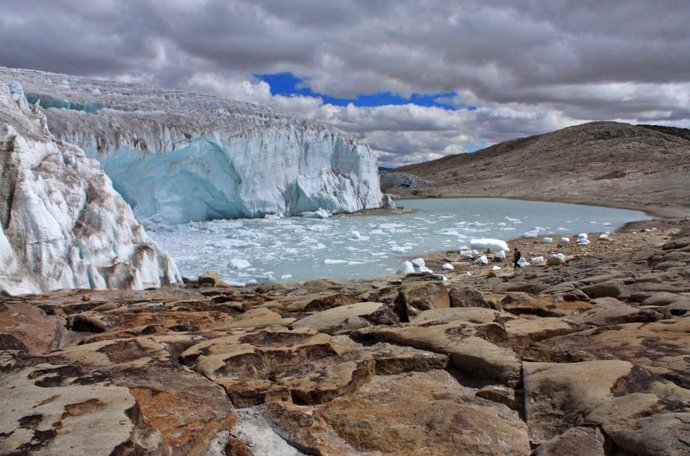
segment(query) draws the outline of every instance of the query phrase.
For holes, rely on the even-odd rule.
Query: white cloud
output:
[[[3,0],[0,31],[0,64],[156,84],[204,92],[250,102],[265,104],[276,110],[327,121],[371,143],[388,162],[407,162],[525,135],[540,133],[582,121],[606,119],[685,126],[690,125],[690,12],[686,0],[606,2],[555,0],[544,2],[512,2],[497,0],[389,0],[367,1],[271,0],[126,0],[116,1],[64,0]],[[316,92],[349,99],[359,94],[389,91],[403,94],[456,92],[455,103],[478,106],[477,111],[453,111],[409,105],[364,108],[323,105],[321,98],[273,96],[267,84],[253,79],[252,75],[287,71],[309,78],[307,84]]]

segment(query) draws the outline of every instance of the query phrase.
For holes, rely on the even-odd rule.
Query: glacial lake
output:
[[[398,206],[417,210],[410,213],[387,215],[339,215],[324,219],[296,217],[280,218],[217,220],[146,228],[150,235],[175,261],[183,277],[195,278],[207,271],[216,271],[219,277],[232,284],[306,280],[323,277],[345,280],[391,275],[395,273],[403,260],[433,252],[463,248],[474,238],[515,239],[530,231],[541,236],[612,231],[630,221],[649,219],[643,212],[581,205],[488,198],[440,198],[436,199],[398,200]]]

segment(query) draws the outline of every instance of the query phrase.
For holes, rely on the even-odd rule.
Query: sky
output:
[[[368,143],[376,151],[382,166],[397,166],[475,150],[506,140],[541,133],[592,120],[613,120],[690,127],[690,2],[686,0],[511,0],[2,0],[0,18],[0,65],[171,87],[266,105],[277,111],[326,122]]]

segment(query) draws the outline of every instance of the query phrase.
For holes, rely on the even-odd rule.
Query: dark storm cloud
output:
[[[690,9],[686,0],[634,0],[607,2],[590,0],[510,1],[470,0],[449,2],[441,0],[330,1],[314,0],[3,0],[0,18],[0,65],[105,77],[128,78],[242,98],[241,81],[251,81],[252,75],[288,71],[302,77],[315,92],[348,99],[363,93],[390,91],[402,94],[456,92],[458,102],[482,107],[474,115],[413,108],[323,110],[317,100],[272,98],[266,87],[255,85],[245,96],[261,95],[255,100],[329,121],[373,141],[410,154],[415,146],[426,154],[439,153],[443,141],[495,141],[515,132],[525,134],[587,120],[604,119],[666,121],[690,127]],[[382,137],[406,132],[402,142]]]

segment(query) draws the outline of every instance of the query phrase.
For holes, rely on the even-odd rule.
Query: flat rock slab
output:
[[[659,320],[670,317],[670,313],[661,310],[651,309],[643,309],[626,304],[615,298],[608,297],[606,298],[598,298],[591,301],[594,307],[571,318],[578,323],[600,326],[616,325],[621,323],[642,322],[650,322]]]
[[[380,342],[370,345],[361,345],[346,336],[334,336],[331,344],[338,353],[357,352],[363,357],[371,357],[375,363],[375,375],[394,375],[409,372],[422,372],[447,368],[449,364],[449,357],[444,354],[436,353],[407,346],[403,346]]]
[[[689,341],[690,327],[690,318],[675,318],[651,323],[629,323],[579,332],[544,340],[535,345],[539,352],[536,356],[544,360],[580,360],[617,359],[629,361],[673,381],[681,387],[690,388],[690,345]]]
[[[16,372],[3,375],[0,384],[0,397],[2,401],[0,419],[0,454],[33,454],[37,455],[82,454],[110,456],[119,448],[130,446],[153,453],[162,447],[162,436],[154,431],[148,433],[147,447],[143,448],[133,441],[136,423],[131,419],[137,401],[127,388],[101,383],[85,385],[74,384],[62,386],[50,386],[50,373],[65,366],[45,363]]]
[[[269,396],[290,397],[296,402],[310,404],[325,402],[337,396],[352,392],[374,375],[376,363],[372,350],[353,350],[352,347],[336,349],[329,335],[302,328],[290,331],[280,326],[261,330],[235,328],[232,334],[202,342],[187,349],[181,355],[182,360],[196,370],[224,387],[235,405],[244,406],[263,403]],[[381,365],[391,364],[382,352]]]
[[[513,387],[520,380],[521,364],[517,356],[507,344],[508,338],[504,328],[499,323],[478,324],[457,320],[447,324],[424,326],[380,327],[368,328],[356,331],[352,334],[355,339],[383,341],[449,355],[452,366],[472,377],[495,380]],[[461,308],[455,308],[451,310],[464,310]]]
[[[195,336],[179,334],[170,334],[128,339],[108,340],[70,347],[62,351],[53,353],[47,358],[56,363],[62,361],[66,367],[47,372],[45,381],[56,386],[66,386],[73,383],[88,384],[106,380],[114,385],[126,387],[135,399],[138,418],[143,424],[160,433],[165,448],[172,456],[204,453],[218,432],[232,428],[235,418],[234,409],[223,388],[179,364],[176,354],[185,347],[198,342]]]
[[[353,330],[373,325],[377,322],[383,320],[387,320],[392,323],[395,319],[392,313],[385,304],[374,302],[361,302],[363,303],[350,304],[332,308],[315,313],[309,316],[297,321],[290,326],[295,329],[306,328],[329,334],[336,334],[347,333]]]
[[[449,323],[455,321],[463,321],[478,324],[486,324],[514,318],[512,315],[499,312],[488,308],[474,307],[454,307],[452,308],[431,309],[419,313],[409,324],[413,326],[425,326],[443,324]]]
[[[405,455],[415,455],[426,454],[455,456],[463,454],[482,455],[529,455],[530,451],[527,429],[516,412],[503,405],[474,396],[473,390],[463,387],[445,371],[432,371],[424,373],[412,373],[395,376],[376,377],[357,391],[352,397],[335,399],[319,408],[315,415],[321,418],[342,438],[354,446],[376,454]]]
[[[626,449],[634,454],[657,455],[681,455],[688,450],[687,434],[690,429],[688,418],[690,410],[690,390],[684,389],[626,361],[613,360],[609,361],[594,361],[564,364],[524,362],[525,415],[534,443],[543,443],[553,439],[562,439],[569,429],[584,424],[599,425],[618,447]],[[647,449],[642,452],[635,442]]]

